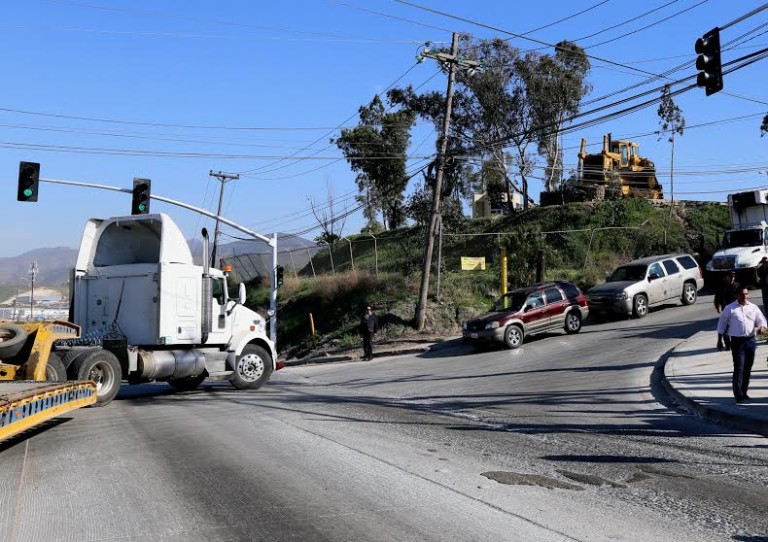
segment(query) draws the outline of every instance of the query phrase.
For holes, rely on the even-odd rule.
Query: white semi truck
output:
[[[89,220],[86,224],[75,267],[70,278],[70,337],[57,340],[30,358],[31,345],[12,353],[9,347],[1,362],[19,367],[15,378],[33,378],[33,372],[45,380],[92,381],[96,383],[97,405],[107,404],[116,396],[123,381],[133,384],[152,381],[165,381],[178,390],[193,390],[207,378],[227,380],[237,389],[255,389],[263,385],[278,367],[274,343],[269,339],[264,318],[244,305],[246,288],[240,283],[237,298],[229,298],[228,272],[209,267],[207,233],[203,235],[203,264],[196,265],[182,232],[169,216],[161,213],[124,216]],[[0,332],[5,326],[6,346],[23,343],[25,338],[12,335],[26,333],[22,326],[0,323]],[[34,336],[26,341],[33,345]]]
[[[758,284],[757,268],[762,258],[768,255],[768,188],[751,191],[729,194],[728,199],[731,221],[731,227],[725,231],[721,247],[707,264],[706,268],[709,280],[717,280],[728,271],[735,271],[740,284],[752,286]]]

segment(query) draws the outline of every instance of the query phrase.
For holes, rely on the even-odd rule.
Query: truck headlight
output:
[[[615,294],[615,299],[618,300],[624,300],[628,299],[628,295],[626,291],[622,291]]]
[[[486,330],[494,329],[499,327],[499,322],[497,321],[494,321],[487,323],[485,327]]]

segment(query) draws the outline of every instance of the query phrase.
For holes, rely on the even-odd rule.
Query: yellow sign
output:
[[[461,257],[461,270],[485,270],[486,266],[485,257]]]

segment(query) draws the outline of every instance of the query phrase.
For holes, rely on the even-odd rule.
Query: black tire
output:
[[[62,360],[63,364],[67,371],[77,357],[82,355],[87,352],[87,350],[81,349],[73,349],[68,351],[62,356]],[[71,377],[74,379],[74,376]]]
[[[196,389],[204,382],[208,375],[207,371],[203,371],[203,373],[198,376],[178,379],[172,379],[168,380],[168,384],[177,392],[192,391]]]
[[[67,380],[67,372],[61,357],[55,352],[51,352],[49,355],[48,361],[46,365],[45,380],[52,382],[62,382]]]
[[[105,406],[117,396],[120,388],[122,377],[121,365],[115,355],[106,350],[98,349],[92,349],[75,358],[68,372],[76,380],[90,380],[95,382],[97,386],[97,400],[94,406]]]
[[[230,379],[231,384],[238,389],[258,389],[268,380],[273,370],[272,359],[269,353],[263,348],[257,345],[251,344],[247,344],[239,355],[233,368],[234,373]]]
[[[29,333],[20,326],[13,324],[2,324],[0,327],[0,359],[6,359],[11,358],[20,352],[24,346]]]
[[[691,305],[695,303],[697,299],[697,292],[696,285],[690,282],[684,283],[683,292],[681,297],[681,301],[683,305]]]
[[[581,328],[582,324],[582,320],[581,315],[578,309],[573,309],[567,313],[565,317],[564,328],[567,334],[575,334],[579,332]]]
[[[647,296],[644,294],[639,294],[634,297],[633,302],[633,315],[639,319],[645,317],[648,313],[649,309]]]
[[[520,326],[512,324],[506,327],[504,334],[504,344],[506,348],[511,349],[517,349],[523,344],[524,340],[524,334],[523,330]]]

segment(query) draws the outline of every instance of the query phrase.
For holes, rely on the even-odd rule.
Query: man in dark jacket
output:
[[[373,360],[372,341],[373,336],[378,329],[378,324],[376,316],[374,315],[370,306],[367,306],[362,314],[360,322],[360,330],[363,340],[364,355],[363,360]]]
[[[737,294],[739,290],[739,284],[735,281],[736,275],[735,271],[730,271],[724,276],[722,283],[716,288],[714,299],[714,303],[717,313],[720,314],[725,307],[736,300]]]
[[[736,300],[739,289],[739,285],[735,280],[736,275],[735,271],[729,271],[723,279],[722,283],[718,287],[715,292],[714,303],[717,313],[721,314],[724,308]],[[727,328],[722,335],[725,350],[731,350],[731,344],[730,337]]]
[[[757,273],[759,281],[758,282],[762,294],[763,312],[764,314],[768,309],[768,257],[763,257],[757,269]]]

